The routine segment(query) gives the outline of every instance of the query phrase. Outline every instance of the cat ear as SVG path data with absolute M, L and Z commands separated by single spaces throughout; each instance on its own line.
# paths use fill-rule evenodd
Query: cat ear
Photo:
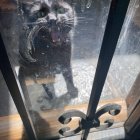
M 19 0 L 19 6 L 23 11 L 25 13 L 29 13 L 30 10 L 33 4 L 33 1 L 29 0 Z
M 73 5 L 74 1 L 75 0 L 62 0 L 63 2 L 67 2 L 68 4 Z
M 40 0 L 21 0 L 20 5 L 25 15 L 26 14 L 30 14 L 40 9 Z

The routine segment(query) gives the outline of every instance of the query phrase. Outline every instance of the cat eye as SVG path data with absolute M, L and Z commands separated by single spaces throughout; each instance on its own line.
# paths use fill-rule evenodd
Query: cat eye
M 40 10 L 37 14 L 38 18 L 44 17 L 46 14 L 45 12 L 41 11 Z
M 57 8 L 59 7 L 55 8 L 55 12 L 58 14 L 63 14 L 67 12 L 67 9 L 62 7 Z
M 40 18 L 46 16 L 49 11 L 47 8 L 43 8 L 39 10 L 37 14 L 38 18 Z

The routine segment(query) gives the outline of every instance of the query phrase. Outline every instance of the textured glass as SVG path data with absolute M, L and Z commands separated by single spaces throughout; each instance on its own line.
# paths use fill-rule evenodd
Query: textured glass
M 75 108 L 79 109 L 79 105 L 84 107 L 83 111 L 86 112 L 86 107 L 88 103 L 91 91 L 99 53 L 102 41 L 110 5 L 110 0 L 79 0 L 66 0 L 65 3 L 60 0 L 56 1 L 46 0 L 18 0 L 10 3 L 2 3 L 0 15 L 1 16 L 0 27 L 6 48 L 12 65 L 18 77 L 23 93 L 25 99 L 25 103 L 30 112 L 38 137 L 46 136 L 51 137 L 59 137 L 58 133 L 60 126 L 60 124 L 57 119 L 63 112 L 69 108 Z
M 106 94 L 104 93 L 108 92 L 108 97 L 115 98 L 126 98 L 126 97 L 129 93 L 131 88 L 133 85 L 136 78 L 140 71 L 140 25 L 140 14 L 139 16 L 140 10 L 140 4 L 139 0 L 132 0 L 130 3 L 125 20 L 121 33 L 117 46 L 111 65 L 106 81 L 102 95 L 103 99 L 107 98 Z M 109 96 L 112 95 L 114 96 Z

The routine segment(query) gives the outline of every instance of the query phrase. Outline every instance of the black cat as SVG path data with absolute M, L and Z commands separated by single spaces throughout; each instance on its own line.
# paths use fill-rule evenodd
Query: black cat
M 44 69 L 49 74 L 53 74 L 62 73 L 66 82 L 68 92 L 71 97 L 76 97 L 78 92 L 77 88 L 74 86 L 72 73 L 71 66 L 71 40 L 72 30 L 74 27 L 76 23 L 76 18 L 74 9 L 66 2 L 62 0 L 36 0 L 32 2 L 27 2 L 27 1 L 20 3 L 19 2 L 19 6 L 20 18 L 22 22 L 22 26 L 20 32 L 20 41 L 19 45 L 20 59 L 20 63 L 21 65 L 19 77 L 21 82 L 23 82 L 23 76 L 26 72 L 29 73 L 35 73 L 41 69 Z M 44 83 L 43 86 L 51 99 L 53 96 L 46 85 Z M 23 91 L 24 89 L 26 87 L 23 87 Z

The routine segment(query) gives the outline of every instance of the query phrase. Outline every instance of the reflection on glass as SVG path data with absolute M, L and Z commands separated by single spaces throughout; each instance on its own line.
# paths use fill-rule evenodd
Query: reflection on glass
M 54 136 L 58 136 L 59 125 L 57 118 L 66 110 L 71 106 L 71 108 L 79 108 L 80 104 L 87 103 L 89 99 L 98 57 L 109 10 L 110 0 L 104 1 L 105 0 L 84 1 L 86 0 L 77 1 L 65 0 L 65 2 L 61 1 L 33 0 L 20 0 L 11 4 L 11 8 L 12 12 L 8 12 L 8 9 L 4 9 L 1 13 L 1 18 L 2 20 L 0 25 L 3 37 L 11 62 L 14 67 L 20 82 L 28 109 L 30 109 L 30 113 L 34 123 L 36 131 L 38 135 L 41 133 L 46 136 L 46 130 L 48 137 Z M 86 106 L 83 110 L 86 111 Z
M 6 116 L 14 114 L 18 113 L 17 112 L 15 105 L 16 104 L 14 104 L 9 92 L 8 88 L 2 75 L 1 70 L 0 73 L 0 90 L 1 88 L 0 96 L 0 100 L 1 98 L 0 103 L 0 117 Z
M 14 139 L 21 139 L 23 138 L 23 134 L 24 132 L 24 137 L 27 138 L 25 132 L 26 131 L 23 131 L 21 118 L 19 116 L 17 112 L 17 110 L 13 101 L 10 95 L 10 93 L 7 86 L 5 81 L 2 75 L 1 70 L 0 72 L 0 139 L 4 140 L 7 139 L 7 140 Z M 16 131 L 16 136 L 15 134 Z
M 140 15 L 139 16 L 140 10 L 140 6 L 139 8 L 140 3 L 139 0 L 133 0 L 135 1 L 131 1 L 129 7 L 124 24 L 122 30 L 115 54 L 113 58 L 109 72 L 107 77 L 105 86 L 102 95 L 103 99 L 107 98 L 109 96 L 111 98 L 125 98 L 128 94 L 130 91 L 131 87 L 132 87 L 137 76 L 140 71 L 140 66 L 139 68 L 140 60 Z M 108 94 L 108 96 L 106 96 L 106 91 Z

